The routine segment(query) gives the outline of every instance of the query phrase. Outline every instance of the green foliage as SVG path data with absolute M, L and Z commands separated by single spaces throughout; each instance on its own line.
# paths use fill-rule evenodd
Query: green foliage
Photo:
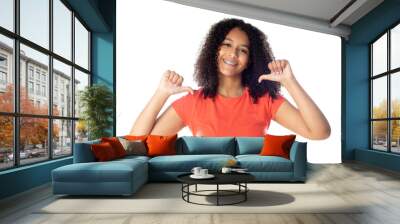
M 85 122 L 87 126 L 89 134 L 89 139 L 96 139 L 102 137 L 109 136 L 109 134 L 106 130 L 112 126 L 112 118 L 114 106 L 113 105 L 113 95 L 111 91 L 104 85 L 99 84 L 95 84 L 87 87 L 80 93 L 80 101 L 79 105 L 82 109 L 82 118 Z

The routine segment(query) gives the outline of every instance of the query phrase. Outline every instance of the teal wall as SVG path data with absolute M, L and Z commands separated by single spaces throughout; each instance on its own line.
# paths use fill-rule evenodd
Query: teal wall
M 400 21 L 400 0 L 386 0 L 372 11 L 361 19 L 351 27 L 351 35 L 348 41 L 342 41 L 344 52 L 343 64 L 345 73 L 344 76 L 345 79 L 343 93 L 345 95 L 344 110 L 344 122 L 342 154 L 343 160 L 356 160 L 389 169 L 398 170 L 400 165 L 399 156 L 393 155 L 383 155 L 379 152 L 369 150 L 369 130 L 370 128 L 369 119 L 369 53 L 368 44 L 390 27 Z
M 43 163 L 30 165 L 0 172 L 0 183 L 1 187 L 0 194 L 0 199 L 22 192 L 41 185 L 48 183 L 51 179 L 51 171 L 56 168 L 62 166 L 72 163 L 72 157 L 57 160 L 47 161 Z
M 115 94 L 115 15 L 116 11 L 115 0 L 66 0 L 85 22 L 92 32 L 91 43 L 92 43 L 91 60 L 92 82 L 106 84 Z M 62 166 L 72 163 L 72 157 L 49 161 L 42 163 L 30 165 L 0 172 L 0 199 L 22 192 L 47 183 L 51 181 L 51 171 L 56 168 Z M 108 130 L 115 135 L 115 109 L 113 118 L 114 122 L 113 126 Z

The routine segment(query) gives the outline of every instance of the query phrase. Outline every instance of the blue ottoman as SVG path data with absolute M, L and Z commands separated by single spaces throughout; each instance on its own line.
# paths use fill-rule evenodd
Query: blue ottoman
M 136 192 L 141 186 L 147 182 L 148 178 L 148 168 L 147 157 L 127 157 L 122 159 L 113 161 L 103 162 L 76 163 L 60 167 L 52 171 L 53 187 L 53 193 L 56 194 L 81 195 L 130 195 Z

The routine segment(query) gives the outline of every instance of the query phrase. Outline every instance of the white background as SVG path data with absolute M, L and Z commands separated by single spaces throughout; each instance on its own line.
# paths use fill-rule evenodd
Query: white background
M 212 24 L 224 18 L 239 18 L 257 27 L 266 34 L 276 59 L 285 59 L 289 60 L 297 80 L 316 103 L 326 116 L 331 126 L 331 135 L 328 139 L 320 141 L 310 140 L 297 136 L 296 141 L 308 141 L 308 161 L 312 163 L 341 163 L 341 41 L 339 37 L 260 21 L 181 5 L 170 2 L 158 0 L 141 1 L 117 0 L 117 84 L 117 135 L 124 135 L 128 134 L 133 123 L 153 94 L 164 71 L 168 69 L 176 71 L 185 78 L 184 84 L 197 88 L 192 78 L 195 62 L 204 39 Z M 272 121 L 268 134 L 283 135 L 293 133 Z M 281 92 L 291 103 L 296 104 L 283 87 Z M 183 95 L 175 95 L 169 99 L 161 112 L 173 101 Z M 179 136 L 191 135 L 190 131 L 186 128 L 179 132 Z

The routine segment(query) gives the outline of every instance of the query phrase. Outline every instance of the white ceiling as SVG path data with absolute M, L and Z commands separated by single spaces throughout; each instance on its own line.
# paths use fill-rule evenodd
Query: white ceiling
M 352 25 L 363 16 L 384 1 L 382 0 L 166 0 L 186 5 L 215 11 L 265 21 L 304 29 L 341 36 L 347 38 L 350 34 Z

